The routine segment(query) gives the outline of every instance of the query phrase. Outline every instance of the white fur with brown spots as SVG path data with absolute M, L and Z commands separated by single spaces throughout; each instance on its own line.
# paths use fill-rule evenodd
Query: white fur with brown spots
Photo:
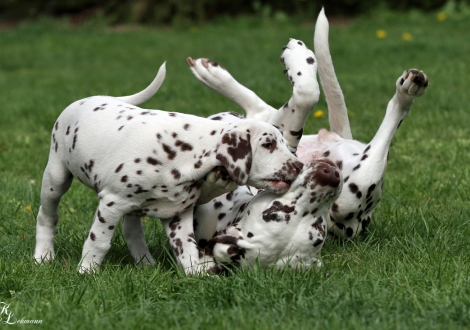
M 366 144 L 352 139 L 352 136 L 343 94 L 335 74 L 328 43 L 328 22 L 322 9 L 318 18 L 315 30 L 314 42 L 319 74 L 329 109 L 330 132 L 322 128 L 317 135 L 305 135 L 299 140 L 289 138 L 282 126 L 294 122 L 299 112 L 277 112 L 252 92 L 240 84 L 225 70 L 209 65 L 204 75 L 198 72 L 204 72 L 204 66 L 196 67 L 198 73 L 196 77 L 207 86 L 230 98 L 245 110 L 248 118 L 257 118 L 270 122 L 275 117 L 276 125 L 290 143 L 291 148 L 305 164 L 321 157 L 325 157 L 335 163 L 342 172 L 344 180 L 344 187 L 336 202 L 332 204 L 328 217 L 328 231 L 334 235 L 352 238 L 365 229 L 370 222 L 371 216 L 381 197 L 390 143 L 401 122 L 407 115 L 415 99 L 423 95 L 428 85 L 428 80 L 424 72 L 414 69 L 406 70 L 396 81 L 396 93 L 389 102 L 383 122 L 372 140 Z M 216 201 L 224 200 L 222 196 L 210 203 L 198 217 L 216 219 L 222 214 L 229 216 L 235 207 L 229 202 L 225 201 L 222 208 Z M 305 83 L 302 95 L 318 95 L 317 87 Z M 249 192 L 242 186 L 227 196 L 242 198 L 245 193 L 249 199 Z M 296 125 L 299 131 L 312 108 L 306 107 L 302 110 L 306 113 Z M 295 46 L 303 44 L 291 39 L 287 47 L 295 52 Z M 303 63 L 303 59 L 298 55 L 293 64 Z M 203 240 L 211 239 L 208 232 L 202 235 Z M 302 79 L 308 78 L 304 73 L 313 74 L 309 71 L 302 71 Z M 228 116 L 226 120 L 236 120 L 236 116 Z M 282 55 L 281 62 L 286 63 L 286 56 Z M 295 82 L 294 89 L 300 85 Z
M 165 76 L 165 68 L 163 64 L 153 83 L 142 92 L 127 97 L 94 96 L 74 102 L 63 111 L 54 125 L 48 163 L 44 173 L 41 192 L 41 206 L 37 218 L 35 260 L 41 262 L 54 258 L 54 239 L 58 218 L 58 206 L 62 196 L 69 188 L 74 177 L 90 188 L 94 189 L 99 198 L 99 203 L 90 232 L 86 240 L 79 269 L 81 273 L 91 271 L 100 264 L 110 247 L 112 237 L 120 219 L 124 218 L 123 232 L 134 260 L 146 263 L 154 263 L 146 244 L 142 229 L 141 216 L 158 218 L 162 220 L 178 263 L 189 273 L 201 272 L 204 266 L 199 264 L 199 252 L 194 238 L 193 219 L 193 208 L 197 201 L 206 202 L 219 194 L 218 175 L 227 175 L 222 184 L 231 181 L 239 185 L 249 185 L 279 193 L 289 190 L 291 182 L 297 177 L 303 165 L 290 152 L 287 142 L 276 128 L 269 124 L 252 119 L 245 119 L 232 123 L 217 121 L 181 113 L 142 109 L 136 106 L 155 93 Z M 225 189 L 232 189 L 237 186 L 229 183 Z

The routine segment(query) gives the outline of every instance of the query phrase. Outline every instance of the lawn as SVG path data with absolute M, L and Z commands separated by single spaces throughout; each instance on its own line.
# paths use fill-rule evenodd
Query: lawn
M 77 267 L 97 202 L 95 194 L 76 182 L 62 200 L 56 242 L 56 261 L 37 267 L 32 258 L 35 241 L 35 217 L 38 211 L 41 177 L 47 161 L 51 129 L 58 115 L 71 102 L 92 95 L 128 95 L 143 89 L 153 78 L 162 62 L 167 61 L 167 78 L 160 91 L 144 107 L 190 113 L 205 116 L 226 110 L 239 110 L 237 106 L 206 88 L 193 77 L 185 61 L 186 57 L 208 57 L 221 63 L 242 83 L 275 107 L 281 107 L 290 97 L 291 85 L 285 77 L 278 58 L 289 37 L 304 40 L 311 48 L 315 17 L 311 22 L 273 22 L 254 19 L 222 20 L 208 25 L 186 29 L 131 27 L 108 28 L 95 23 L 72 29 L 65 21 L 43 20 L 0 30 L 0 206 L 0 301 L 3 323 L 11 312 L 17 320 L 42 320 L 41 327 L 60 329 L 153 329 L 157 328 L 210 329 L 341 329 L 345 328 L 370 329 L 470 329 L 470 126 L 468 114 L 468 75 L 470 68 L 469 18 L 449 16 L 440 22 L 435 15 L 378 13 L 351 21 L 339 21 L 330 30 L 330 46 L 339 80 L 344 91 L 354 137 L 365 142 L 371 140 L 382 120 L 387 103 L 394 93 L 396 80 L 406 68 L 420 68 L 428 75 L 430 85 L 425 95 L 418 99 L 394 139 L 391 147 L 384 195 L 374 215 L 369 232 L 353 240 L 328 240 L 321 253 L 323 267 L 318 271 L 238 270 L 227 276 L 211 277 L 186 277 L 175 267 L 159 220 L 145 219 L 146 238 L 157 261 L 157 266 L 144 268 L 133 264 L 120 230 L 115 235 L 112 246 L 99 274 L 80 276 Z M 316 133 L 320 127 L 328 127 L 327 119 L 311 116 L 306 127 L 306 133 Z M 314 110 L 327 110 L 322 98 Z

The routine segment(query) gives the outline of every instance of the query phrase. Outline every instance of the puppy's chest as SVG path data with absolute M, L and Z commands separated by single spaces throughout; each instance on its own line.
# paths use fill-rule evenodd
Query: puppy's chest
M 142 189 L 138 187 L 137 189 L 148 190 L 138 196 L 135 190 L 130 190 L 123 192 L 126 196 L 123 196 L 129 203 L 134 204 L 132 214 L 140 216 L 146 216 L 156 218 L 167 218 L 172 217 L 186 209 L 193 207 L 200 194 L 200 188 L 201 186 L 199 182 L 172 187 L 170 188 L 164 185 L 161 186 L 155 185 L 148 189 Z

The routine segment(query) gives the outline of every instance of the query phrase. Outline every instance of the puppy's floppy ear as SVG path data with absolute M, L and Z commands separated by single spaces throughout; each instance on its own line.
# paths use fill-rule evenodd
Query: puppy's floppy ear
M 232 180 L 239 185 L 244 185 L 246 184 L 251 170 L 253 153 L 250 139 L 251 137 L 249 131 L 243 132 L 234 130 L 230 130 L 223 134 L 218 148 L 216 157 L 226 169 Z

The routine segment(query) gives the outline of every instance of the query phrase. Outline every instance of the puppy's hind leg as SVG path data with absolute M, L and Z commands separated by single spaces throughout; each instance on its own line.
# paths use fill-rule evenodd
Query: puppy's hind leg
M 239 83 L 234 79 L 228 71 L 217 63 L 203 58 L 194 60 L 190 56 L 187 60 L 191 70 L 198 80 L 199 80 L 208 87 L 230 99 L 236 103 L 246 111 L 247 118 L 251 118 L 266 121 L 276 110 L 267 104 L 252 91 Z
M 93 272 L 101 263 L 111 246 L 111 241 L 117 226 L 121 218 L 129 212 L 128 206 L 120 200 L 118 196 L 109 195 L 100 196 L 99 206 L 95 214 L 93 224 L 84 245 L 82 255 L 82 259 L 79 266 L 79 273 Z
M 146 242 L 141 218 L 137 216 L 129 215 L 125 215 L 122 229 L 127 244 L 131 254 L 134 259 L 136 263 L 141 263 L 145 265 L 151 265 L 155 264 L 155 261 L 151 255 Z
M 284 71 L 293 86 L 293 94 L 289 101 L 278 111 L 269 118 L 268 122 L 276 127 L 280 130 L 287 141 L 292 152 L 295 152 L 303 133 L 303 129 L 306 121 L 313 108 L 318 101 L 320 93 L 316 75 L 317 73 L 317 62 L 314 54 L 301 40 L 291 39 L 285 48 L 280 58 L 281 63 L 287 68 Z
M 41 192 L 41 205 L 37 216 L 36 233 L 36 245 L 34 255 L 35 260 L 39 263 L 54 259 L 55 255 L 54 250 L 54 238 L 59 217 L 58 212 L 58 206 L 61 198 L 67 191 L 70 187 L 73 179 L 72 175 L 62 162 L 54 154 L 50 157 L 43 176 Z
M 330 215 L 328 219 L 328 232 L 340 236 L 351 238 L 365 229 L 370 222 L 373 211 L 380 201 L 390 146 L 392 140 L 401 123 L 407 115 L 415 99 L 423 95 L 428 85 L 428 80 L 424 72 L 414 69 L 405 71 L 396 83 L 396 93 L 388 104 L 385 116 L 380 127 L 371 142 L 364 146 L 364 151 L 356 154 L 351 173 L 343 173 L 345 177 L 343 189 L 340 196 L 331 209 Z M 360 206 L 356 208 L 347 207 L 355 204 Z

